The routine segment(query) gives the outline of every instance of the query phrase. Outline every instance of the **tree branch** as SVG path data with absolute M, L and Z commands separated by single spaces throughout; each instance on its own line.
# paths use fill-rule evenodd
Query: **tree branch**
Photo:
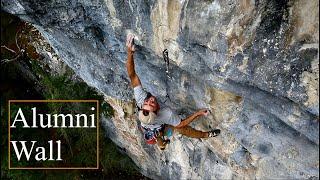
M 11 59 L 5 59 L 1 60 L 1 64 L 7 63 L 17 60 L 20 56 L 21 58 L 21 54 L 18 54 L 15 58 Z
M 4 48 L 11 52 L 16 54 L 17 53 L 13 50 L 9 48 L 4 45 L 2 45 L 1 48 Z

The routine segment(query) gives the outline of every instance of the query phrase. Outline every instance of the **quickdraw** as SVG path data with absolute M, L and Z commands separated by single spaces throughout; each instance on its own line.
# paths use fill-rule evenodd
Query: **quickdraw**
M 168 80 L 171 81 L 171 78 L 169 74 L 169 60 L 170 60 L 168 55 L 168 51 L 166 48 L 163 52 L 163 58 L 165 62 L 166 66 L 166 78 L 167 76 L 166 81 L 167 87 L 168 87 Z M 168 93 L 168 88 L 167 88 L 167 92 L 166 97 L 167 98 L 164 102 L 168 101 L 167 100 L 168 98 L 171 102 L 171 100 Z
M 169 72 L 169 60 L 168 51 L 166 48 L 163 52 L 163 57 L 166 64 L 166 74 L 169 79 L 170 79 Z

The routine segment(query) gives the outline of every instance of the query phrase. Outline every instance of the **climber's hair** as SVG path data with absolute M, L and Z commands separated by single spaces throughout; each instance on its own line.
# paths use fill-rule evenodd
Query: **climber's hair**
M 140 109 L 143 113 L 143 115 L 148 116 L 150 111 L 148 110 Z M 145 99 L 143 100 L 145 101 L 149 99 L 149 98 L 153 96 L 150 92 L 147 92 L 147 95 Z M 154 113 L 156 113 L 155 111 Z
M 154 96 L 149 92 L 147 92 L 147 95 L 145 99 L 143 100 L 145 101 L 151 97 Z

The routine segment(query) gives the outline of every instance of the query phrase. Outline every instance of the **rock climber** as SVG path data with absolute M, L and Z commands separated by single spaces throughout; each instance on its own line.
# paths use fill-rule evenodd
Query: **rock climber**
M 139 110 L 138 113 L 138 117 L 141 123 L 142 129 L 145 130 L 144 138 L 152 142 L 148 144 L 153 144 L 157 143 L 159 145 L 160 149 L 164 150 L 166 145 L 170 141 L 159 138 L 165 134 L 172 134 L 173 132 L 177 132 L 188 137 L 197 138 L 203 138 L 214 137 L 220 134 L 220 129 L 215 129 L 208 132 L 203 132 L 192 128 L 189 124 L 197 118 L 203 116 L 207 116 L 210 112 L 206 109 L 202 109 L 198 111 L 186 118 L 182 120 L 170 107 L 159 105 L 157 98 L 150 93 L 145 91 L 142 87 L 140 80 L 138 76 L 135 71 L 134 58 L 135 47 L 134 42 L 134 35 L 128 34 L 126 43 L 127 51 L 128 52 L 126 65 L 128 74 L 134 91 L 134 96 Z

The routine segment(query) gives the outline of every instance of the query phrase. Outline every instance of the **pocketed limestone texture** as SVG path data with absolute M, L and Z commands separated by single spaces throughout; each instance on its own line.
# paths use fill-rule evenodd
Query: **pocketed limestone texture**
M 319 178 L 319 14 L 319 1 L 287 0 L 280 1 L 272 0 L 255 1 L 251 0 L 205 0 L 201 1 L 181 0 L 155 0 L 151 1 L 137 0 L 124 1 L 106 0 L 77 1 L 73 0 L 39 1 L 29 0 L 2 0 L 1 9 L 17 16 L 35 26 L 42 34 L 62 61 L 72 68 L 86 83 L 104 94 L 107 100 L 115 110 L 115 116 L 109 120 L 102 117 L 108 136 L 122 148 L 135 162 L 146 176 L 157 179 L 252 179 L 257 178 L 268 179 L 273 178 L 296 179 Z M 205 130 L 219 128 L 223 131 L 217 138 L 205 139 L 192 139 L 177 135 L 165 151 L 160 151 L 156 146 L 146 146 L 138 129 L 132 90 L 125 67 L 126 57 L 125 39 L 127 33 L 135 33 L 138 46 L 135 55 L 136 71 L 141 79 L 143 86 L 173 108 L 182 116 L 186 116 L 201 108 L 209 108 L 213 113 L 192 123 L 195 128 Z M 168 49 L 170 61 L 168 75 L 162 55 L 163 49 Z

